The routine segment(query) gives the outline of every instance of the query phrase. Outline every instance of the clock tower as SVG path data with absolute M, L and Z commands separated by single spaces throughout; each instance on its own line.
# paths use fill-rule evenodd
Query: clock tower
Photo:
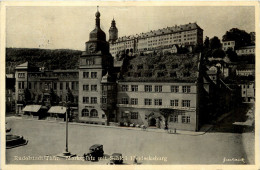
M 101 15 L 98 9 L 95 15 L 96 18 L 95 29 L 89 33 L 89 41 L 85 43 L 86 47 L 85 50 L 80 57 L 79 62 L 79 104 L 78 108 L 79 116 L 79 121 L 82 122 L 94 124 L 106 124 L 107 119 L 105 113 L 102 109 L 101 104 L 102 93 L 101 82 L 103 76 L 110 72 L 113 66 L 113 59 L 109 51 L 109 44 L 106 40 L 106 34 L 101 30 L 100 25 L 100 17 Z

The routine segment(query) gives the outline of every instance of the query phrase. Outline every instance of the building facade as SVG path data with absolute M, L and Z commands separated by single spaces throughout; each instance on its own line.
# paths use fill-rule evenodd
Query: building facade
M 241 95 L 244 103 L 245 102 L 254 103 L 255 101 L 255 83 L 252 81 L 244 81 L 246 82 L 241 82 L 240 86 L 241 88 Z
M 100 29 L 100 18 L 101 14 L 98 10 L 95 15 L 96 18 L 95 29 L 90 32 L 89 41 L 85 42 L 86 47 L 79 59 L 79 65 L 78 70 L 46 70 L 33 67 L 27 62 L 16 67 L 16 113 L 23 113 L 23 108 L 30 103 L 46 106 L 50 114 L 55 114 L 55 111 L 65 114 L 64 110 L 57 106 L 61 103 L 71 101 L 71 96 L 73 96 L 73 102 L 77 113 L 77 121 L 85 123 L 107 125 L 114 122 L 121 124 L 144 125 L 150 127 L 177 129 L 196 131 L 200 128 L 208 104 L 206 102 L 209 95 L 210 87 L 209 82 L 205 83 L 202 72 L 201 57 L 199 54 L 174 54 L 178 49 L 174 42 L 181 45 L 193 45 L 202 44 L 203 30 L 198 27 L 196 23 L 164 29 L 141 35 L 119 43 L 123 40 L 117 37 L 117 30 L 114 20 L 110 29 L 109 43 L 106 39 L 106 34 Z M 116 61 L 109 52 L 116 47 L 123 47 L 115 49 L 129 49 L 129 52 L 142 51 L 164 46 L 170 46 L 174 52 L 157 55 L 141 55 L 129 56 L 120 61 Z M 160 45 L 155 45 L 151 48 L 148 44 L 154 44 L 152 39 L 156 40 Z
M 229 48 L 233 50 L 234 52 L 235 48 L 235 41 L 223 41 L 222 44 L 222 49 L 223 51 L 227 51 Z
M 79 86 L 78 81 L 78 70 L 46 70 L 43 68 L 39 68 L 31 66 L 30 63 L 26 62 L 16 67 L 15 77 L 16 79 L 15 91 L 16 105 L 16 114 L 21 114 L 23 113 L 22 109 L 28 104 L 41 104 L 45 106 L 50 107 L 54 104 L 59 104 L 59 102 L 64 102 L 68 101 L 68 92 L 70 92 L 73 96 L 72 102 L 76 105 L 75 103 L 78 103 Z M 77 113 L 77 105 L 74 112 Z
M 245 55 L 254 55 L 255 53 L 255 46 L 244 46 L 246 47 L 242 47 L 236 50 L 236 52 L 238 56 Z
M 113 19 L 109 32 L 111 37 L 115 37 L 110 40 L 110 52 L 113 57 L 116 57 L 116 55 L 122 53 L 122 51 L 127 52 L 134 52 L 132 53 L 141 52 L 154 51 L 160 49 L 169 49 L 176 45 L 186 47 L 190 46 L 203 45 L 203 30 L 195 23 L 190 23 L 188 24 L 164 28 L 162 29 L 150 31 L 150 32 L 127 36 L 117 38 L 116 34 L 117 36 L 118 31 L 115 26 L 115 22 Z
M 79 65 L 79 101 L 78 105 L 80 114 L 79 115 L 79 121 L 88 123 L 101 124 L 105 125 L 108 120 L 108 113 L 114 112 L 112 106 L 110 107 L 110 104 L 113 103 L 112 97 L 110 101 L 107 98 L 107 92 L 115 90 L 113 83 L 111 85 L 104 82 L 106 85 L 101 84 L 102 78 L 105 74 L 110 74 L 113 66 L 113 59 L 109 52 L 109 44 L 106 40 L 106 36 L 104 32 L 100 29 L 100 14 L 97 10 L 96 17 L 96 25 L 94 30 L 90 33 L 89 40 L 86 44 L 86 50 L 82 54 L 80 58 Z M 109 105 L 109 107 L 103 106 L 103 105 Z

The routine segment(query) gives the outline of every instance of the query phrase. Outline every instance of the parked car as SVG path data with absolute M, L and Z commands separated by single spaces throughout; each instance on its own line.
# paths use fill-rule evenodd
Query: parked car
M 86 161 L 98 161 L 99 156 L 100 157 L 103 157 L 104 156 L 103 145 L 99 144 L 94 144 L 96 145 L 92 145 L 89 149 L 89 153 L 84 153 L 84 155 L 83 156 Z
M 121 153 L 113 153 L 111 157 L 110 155 L 110 163 L 108 163 L 112 165 L 115 164 L 122 164 L 123 162 L 123 158 Z

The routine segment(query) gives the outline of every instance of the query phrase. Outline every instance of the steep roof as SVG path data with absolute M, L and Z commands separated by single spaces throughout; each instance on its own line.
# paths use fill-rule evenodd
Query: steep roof
M 23 63 L 15 67 L 17 68 L 14 69 L 28 69 L 29 62 L 28 64 L 28 62 L 24 62 L 26 63 Z
M 136 82 L 192 82 L 196 82 L 198 77 L 199 63 L 199 54 L 170 54 L 168 55 L 155 55 L 137 56 L 131 59 L 125 59 L 123 64 L 121 68 L 121 73 L 119 81 Z
M 237 50 L 248 49 L 254 49 L 256 47 L 254 46 L 243 46 L 245 47 L 241 47 Z
M 147 38 L 149 37 L 161 35 L 184 31 L 196 29 L 202 29 L 196 24 L 198 23 L 188 23 L 190 24 L 186 24 L 177 26 L 177 25 L 170 27 L 168 27 L 156 30 L 151 30 L 150 32 L 142 33 L 134 35 L 119 37 L 117 41 L 115 42 L 127 41 L 132 40 L 136 38 Z

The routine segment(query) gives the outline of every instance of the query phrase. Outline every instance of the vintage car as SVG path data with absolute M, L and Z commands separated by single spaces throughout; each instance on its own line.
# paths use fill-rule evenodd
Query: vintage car
M 98 161 L 99 156 L 100 157 L 103 157 L 104 156 L 103 145 L 99 144 L 94 144 L 96 145 L 92 145 L 89 149 L 89 153 L 84 153 L 84 155 L 83 156 L 86 161 Z
M 114 164 L 122 164 L 123 162 L 123 158 L 121 153 L 114 153 L 110 156 L 110 160 L 109 164 L 113 165 Z

